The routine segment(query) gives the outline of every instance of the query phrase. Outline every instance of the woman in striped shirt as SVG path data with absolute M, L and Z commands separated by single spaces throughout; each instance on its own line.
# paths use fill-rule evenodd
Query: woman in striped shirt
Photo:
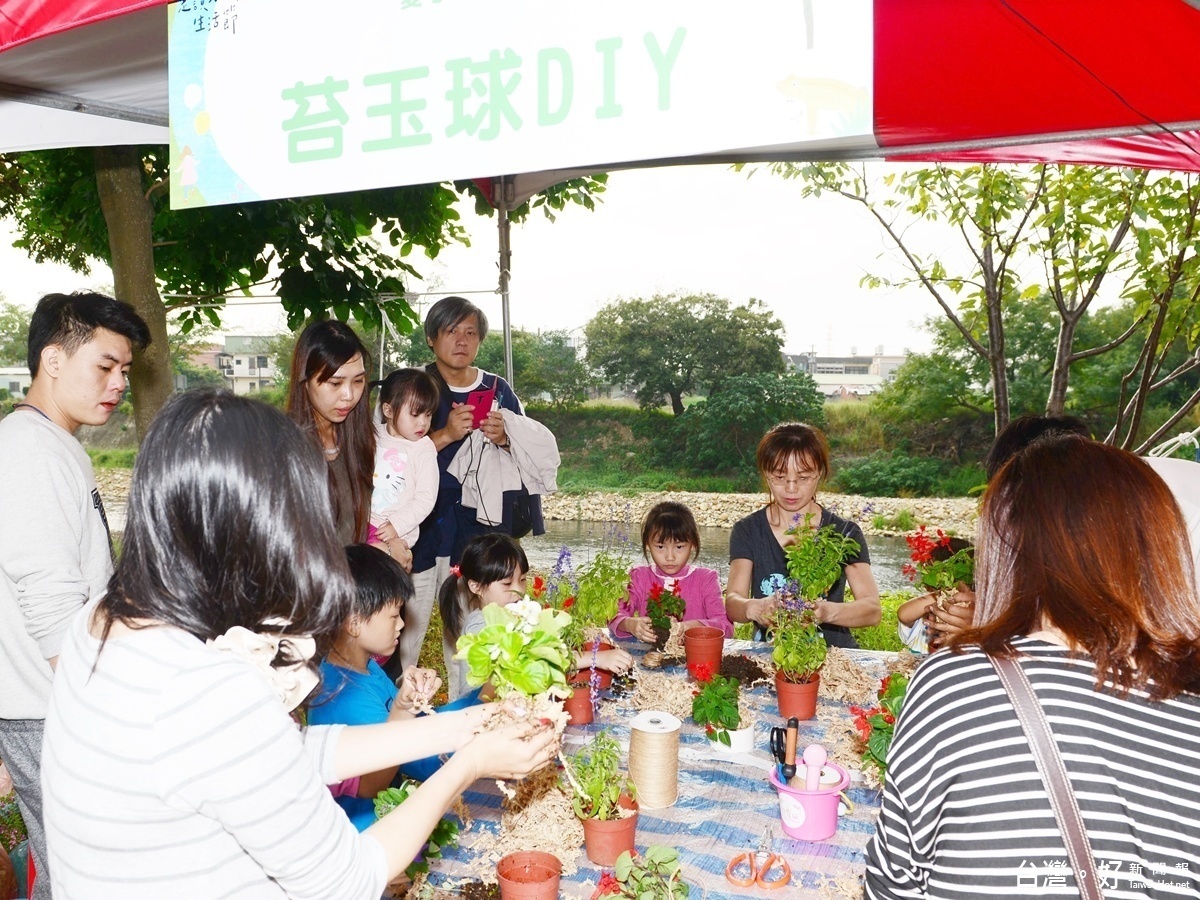
M 411 862 L 450 803 L 475 778 L 520 776 L 548 762 L 556 748 L 551 730 L 538 726 L 507 728 L 476 738 L 490 707 L 365 727 L 315 726 L 300 730 L 287 713 L 317 686 L 316 652 L 323 656 L 352 608 L 354 589 L 343 550 L 335 539 L 321 452 L 282 414 L 261 403 L 222 392 L 190 392 L 174 397 L 157 416 L 139 452 L 130 493 L 124 552 L 104 598 L 87 605 L 75 619 L 61 653 L 46 729 L 43 776 L 49 855 L 56 898 L 378 898 L 387 883 Z M 447 751 L 454 755 L 402 805 L 359 835 L 324 785 Z
M 1047 793 L 1010 702 L 986 654 L 1016 655 L 1045 711 L 1086 826 L 1102 891 L 1107 898 L 1200 896 L 1200 614 L 1185 524 L 1167 486 L 1137 456 L 1073 435 L 1034 443 L 1004 466 L 986 492 L 978 522 L 976 626 L 964 634 L 957 648 L 936 653 L 921 664 L 912 681 L 891 749 L 882 812 L 867 861 L 867 895 L 877 898 L 1079 895 Z

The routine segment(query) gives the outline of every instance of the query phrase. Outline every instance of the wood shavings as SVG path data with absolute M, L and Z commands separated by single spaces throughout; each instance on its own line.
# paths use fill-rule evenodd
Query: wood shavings
M 484 724 L 483 731 L 494 731 L 513 724 L 531 721 L 546 720 L 553 724 L 556 736 L 561 737 L 568 723 L 569 718 L 563 707 L 562 701 L 550 697 L 547 692 L 530 698 L 518 696 L 509 697 L 502 701 L 497 711 Z M 494 782 L 502 794 L 509 800 L 513 800 L 518 792 L 504 780 L 498 779 Z
M 669 636 L 661 650 L 664 657 L 676 657 L 683 658 L 685 654 L 683 639 L 683 623 L 675 620 L 672 624 Z
M 821 886 L 819 897 L 823 900 L 858 900 L 864 896 L 864 884 L 861 876 L 850 872 L 839 873 L 839 874 L 826 876 L 825 881 Z
M 879 787 L 879 781 L 873 766 L 863 766 L 862 757 L 865 747 L 846 710 L 840 707 L 818 706 L 817 718 L 825 725 L 825 735 L 823 743 L 830 760 L 845 768 L 862 771 L 867 787 Z
M 642 672 L 639 677 L 636 690 L 632 699 L 633 706 L 640 710 L 657 710 L 669 713 L 681 719 L 690 718 L 692 711 L 693 689 L 686 681 L 676 676 L 658 672 Z
M 861 704 L 872 703 L 876 697 L 879 687 L 879 680 L 855 661 L 844 649 L 837 647 L 829 647 L 825 663 L 820 672 L 819 696 L 823 699 Z
M 902 652 L 887 660 L 886 669 L 888 674 L 897 673 L 912 674 L 915 670 L 922 657 L 917 654 L 908 652 Z
M 547 767 L 532 774 L 517 784 L 514 797 L 504 801 L 504 810 L 498 834 L 486 834 L 471 847 L 477 854 L 470 864 L 470 873 L 484 881 L 496 882 L 495 867 L 500 859 L 509 853 L 538 850 L 553 854 L 563 863 L 563 875 L 573 875 L 578 869 L 579 848 L 583 846 L 584 836 L 582 824 L 575 814 L 570 800 L 558 785 L 558 772 L 552 767 Z

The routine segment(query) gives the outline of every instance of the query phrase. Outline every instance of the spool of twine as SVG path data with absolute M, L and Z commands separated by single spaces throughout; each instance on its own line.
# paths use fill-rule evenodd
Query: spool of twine
M 670 807 L 676 802 L 678 794 L 678 767 L 681 720 L 665 712 L 648 710 L 640 713 L 630 723 L 631 730 L 628 771 L 637 789 L 639 806 L 648 809 L 658 809 Z

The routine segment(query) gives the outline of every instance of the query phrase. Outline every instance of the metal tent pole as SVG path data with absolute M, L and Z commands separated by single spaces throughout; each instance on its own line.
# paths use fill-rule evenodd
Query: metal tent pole
M 502 305 L 505 377 L 509 384 L 515 388 L 513 371 L 509 284 L 511 260 L 510 223 L 508 212 L 513 196 L 513 183 L 510 177 L 502 176 L 494 180 L 494 195 L 499 215 L 498 221 L 499 241 L 499 287 Z

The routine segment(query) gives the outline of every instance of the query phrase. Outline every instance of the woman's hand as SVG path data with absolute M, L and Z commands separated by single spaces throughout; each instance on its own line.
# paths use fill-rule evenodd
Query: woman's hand
M 598 651 L 595 656 L 597 668 L 617 674 L 623 674 L 631 670 L 633 663 L 633 657 L 625 650 L 618 648 L 608 650 Z M 592 655 L 591 651 L 585 650 L 580 653 L 585 661 L 581 668 L 590 667 Z
M 486 778 L 497 778 L 506 779 L 523 777 L 547 764 L 558 753 L 558 739 L 551 724 L 547 722 L 525 722 L 504 727 L 473 739 L 455 755 L 466 757 L 471 763 L 475 779 Z
M 781 602 L 778 594 L 774 592 L 771 596 L 759 599 L 749 599 L 745 601 L 745 613 L 748 619 L 765 628 L 771 627 L 774 623 L 778 609 L 780 608 Z
M 393 711 L 398 708 L 411 714 L 422 707 L 428 706 L 436 692 L 442 685 L 442 680 L 434 670 L 409 666 L 404 670 L 398 686 L 399 690 L 393 704 Z
M 636 639 L 648 643 L 653 643 L 656 638 L 652 624 L 648 617 L 629 616 L 622 620 L 619 624 L 619 628 L 633 635 Z

